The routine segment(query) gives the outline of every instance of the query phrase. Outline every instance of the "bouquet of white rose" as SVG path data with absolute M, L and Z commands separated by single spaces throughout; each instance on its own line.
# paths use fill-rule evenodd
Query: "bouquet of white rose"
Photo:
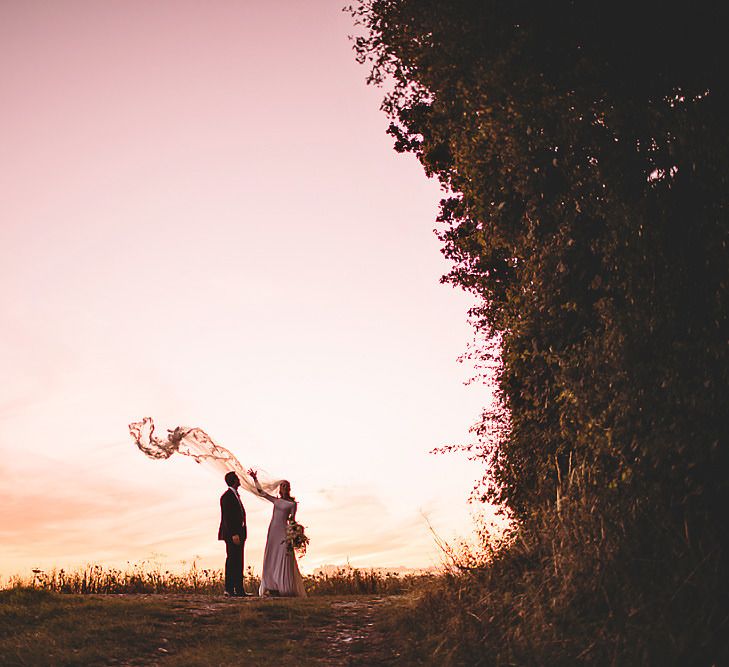
M 310 540 L 305 534 L 304 527 L 300 524 L 293 520 L 289 520 L 286 529 L 286 536 L 285 540 L 288 550 L 293 553 L 297 553 L 299 557 L 303 556 L 306 552 Z

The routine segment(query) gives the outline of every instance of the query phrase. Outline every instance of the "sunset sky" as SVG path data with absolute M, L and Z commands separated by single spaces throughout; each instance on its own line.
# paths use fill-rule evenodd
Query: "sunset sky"
M 222 567 L 224 550 L 216 538 L 223 481 L 188 459 L 149 461 L 133 446 L 126 424 L 151 415 L 161 429 L 182 425 L 201 427 L 244 462 L 291 481 L 312 546 L 300 565 L 306 572 L 326 563 L 366 566 L 431 566 L 440 560 L 426 521 L 446 540 L 469 533 L 471 521 L 467 498 L 480 467 L 458 456 L 434 457 L 428 451 L 443 444 L 469 441 L 468 430 L 489 398 L 483 385 L 464 386 L 471 369 L 456 362 L 472 336 L 466 320 L 470 297 L 438 282 L 448 268 L 432 230 L 441 193 L 413 158 L 395 154 L 379 104 L 383 92 L 365 85 L 366 70 L 355 62 L 348 36 L 354 29 L 339 0 L 252 2 L 11 0 L 0 4 L 0 304 L 0 576 L 42 567 L 152 560 L 173 566 L 197 557 L 202 564 Z M 246 561 L 259 570 L 271 506 L 252 496 L 243 496 L 250 522 Z

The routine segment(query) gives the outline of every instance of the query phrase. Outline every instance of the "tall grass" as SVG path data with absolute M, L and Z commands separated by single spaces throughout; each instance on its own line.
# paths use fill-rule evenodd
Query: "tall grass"
M 222 569 L 199 569 L 195 563 L 185 572 L 177 573 L 147 562 L 132 564 L 126 569 L 110 568 L 95 564 L 90 564 L 75 570 L 53 569 L 46 571 L 35 568 L 29 576 L 11 576 L 6 588 L 45 590 L 60 593 L 85 594 L 149 594 L 178 593 L 212 595 L 222 595 L 224 587 L 224 575 Z M 432 579 L 434 575 L 417 575 L 347 567 L 332 572 L 303 577 L 307 595 L 352 595 L 361 594 L 392 595 L 405 593 Z M 257 592 L 260 584 L 260 578 L 250 566 L 245 573 L 244 588 L 251 593 Z
M 127 569 L 112 568 L 96 564 L 89 564 L 74 570 L 58 569 L 45 570 L 33 569 L 31 575 L 25 576 L 16 575 L 10 578 L 8 588 L 27 588 L 62 593 L 85 594 L 196 593 L 215 593 L 223 590 L 223 571 L 219 569 L 199 569 L 194 563 L 186 572 L 176 573 L 146 562 L 131 564 Z M 254 573 L 250 569 L 246 574 L 247 583 L 253 583 Z
M 346 567 L 331 573 L 304 577 L 305 587 L 309 595 L 345 595 L 360 594 L 397 595 L 412 591 L 428 583 L 437 578 L 436 574 L 402 574 L 395 572 L 382 572 L 378 570 L 371 570 Z
M 645 508 L 636 507 L 633 511 L 599 511 L 586 494 L 572 502 L 562 498 L 559 509 L 548 506 L 520 524 L 503 548 L 484 559 L 472 553 L 451 553 L 453 565 L 450 572 L 414 592 L 405 609 L 396 610 L 388 622 L 390 632 L 407 637 L 411 652 L 402 658 L 415 663 L 445 665 L 703 665 L 708 666 L 729 664 L 729 599 L 720 543 L 696 542 L 666 512 L 646 514 Z

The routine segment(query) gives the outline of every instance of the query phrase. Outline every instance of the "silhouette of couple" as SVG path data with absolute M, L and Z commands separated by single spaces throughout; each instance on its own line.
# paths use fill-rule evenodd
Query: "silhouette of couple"
M 279 497 L 275 497 L 265 492 L 259 483 L 255 469 L 247 471 L 254 481 L 258 494 L 273 504 L 273 514 L 269 527 L 265 549 L 259 595 L 306 596 L 303 583 L 294 552 L 287 545 L 286 530 L 288 521 L 295 519 L 297 503 L 291 495 L 289 482 L 284 480 L 279 484 Z M 225 595 L 235 597 L 245 597 L 250 595 L 244 591 L 244 546 L 248 535 L 245 509 L 239 494 L 240 481 L 237 474 L 232 471 L 226 474 L 224 479 L 229 488 L 220 497 L 221 517 L 218 539 L 225 542 L 226 548 L 225 577 Z

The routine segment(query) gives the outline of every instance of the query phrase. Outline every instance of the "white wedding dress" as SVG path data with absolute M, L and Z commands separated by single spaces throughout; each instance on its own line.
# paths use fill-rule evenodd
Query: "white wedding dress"
M 264 555 L 263 565 L 259 595 L 262 596 L 268 592 L 275 592 L 283 596 L 306 596 L 302 577 L 299 570 L 295 554 L 288 549 L 286 542 L 286 528 L 289 517 L 295 518 L 297 506 L 297 502 L 275 497 L 259 488 L 259 494 L 273 503 L 273 515 L 269 526 Z

